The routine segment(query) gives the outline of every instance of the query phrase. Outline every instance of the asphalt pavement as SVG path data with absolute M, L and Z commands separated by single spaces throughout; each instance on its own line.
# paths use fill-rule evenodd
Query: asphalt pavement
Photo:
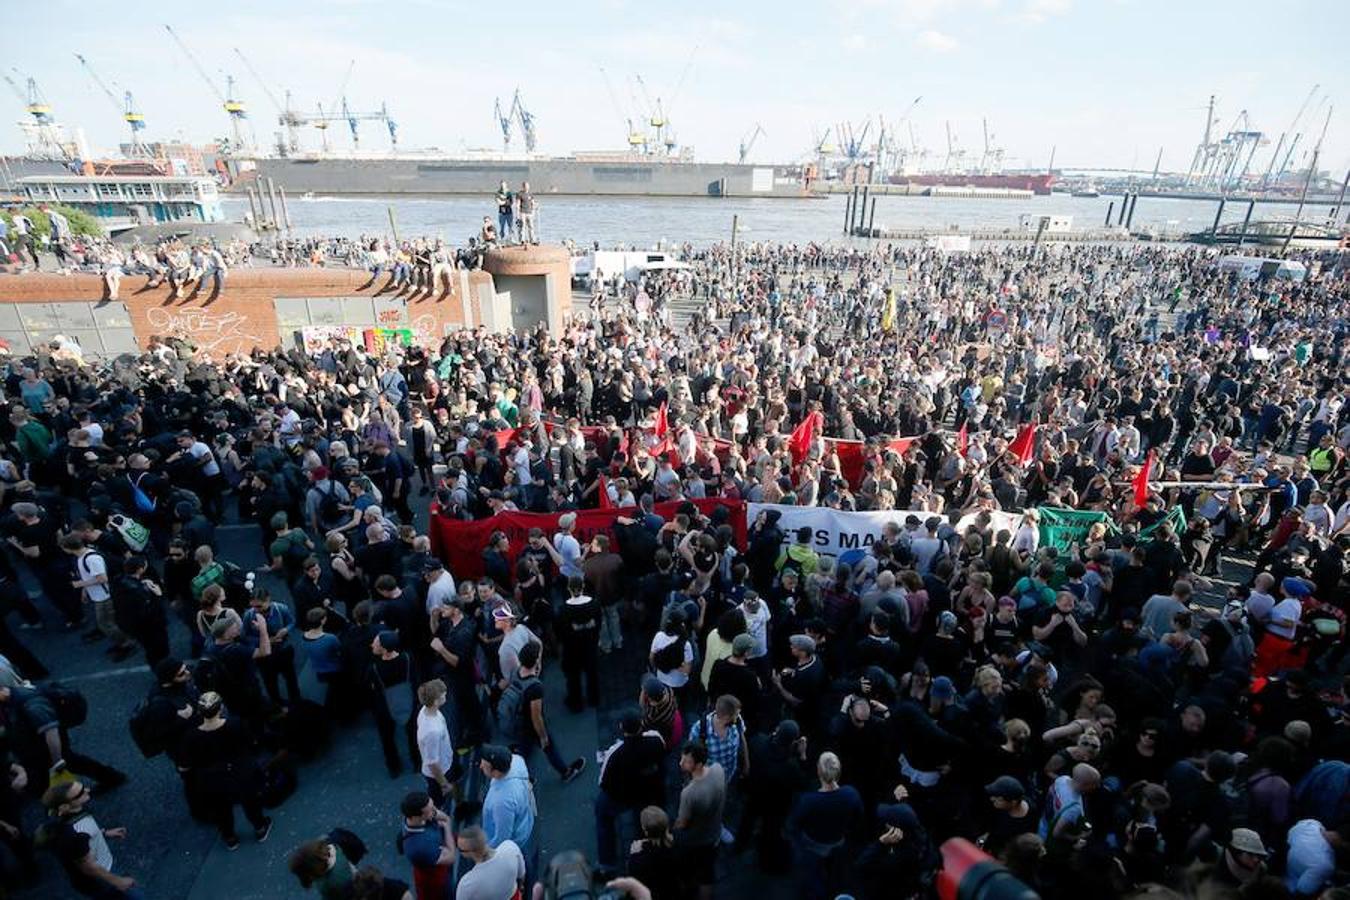
M 368 715 L 335 732 L 330 747 L 315 762 L 301 766 L 297 791 L 270 813 L 275 825 L 266 843 L 256 844 L 241 811 L 236 813 L 241 846 L 228 852 L 213 827 L 194 821 L 188 813 L 180 778 L 166 757 L 144 759 L 130 737 L 127 723 L 133 709 L 153 685 L 153 677 L 138 654 L 120 664 L 111 663 L 100 644 L 82 644 L 79 635 L 62 629 L 54 613 L 40 602 L 48 621 L 44 630 L 15 632 L 57 677 L 81 690 L 89 702 L 88 722 L 72 731 L 72 744 L 80 751 L 126 772 L 127 784 L 95 799 L 90 810 L 103 828 L 126 826 L 126 839 L 112 843 L 116 872 L 134 877 L 150 900 L 301 897 L 304 893 L 286 867 L 292 847 L 341 825 L 362 837 L 371 852 L 363 863 L 410 882 L 411 869 L 394 848 L 400 825 L 399 802 L 406 792 L 424 788 L 420 774 L 410 770 L 397 780 L 388 777 L 374 727 Z M 545 661 L 546 715 L 553 736 L 568 759 L 580 756 L 589 761 L 586 773 L 564 786 L 538 753 L 535 762 L 542 862 L 563 849 L 579 849 L 593 859 L 595 843 L 592 803 L 596 788 L 598 731 L 595 711 L 572 715 L 562 704 L 562 672 Z M 217 529 L 218 557 L 248 568 L 264 563 L 256 526 L 224 525 Z M 42 874 L 38 884 L 13 894 L 17 900 L 53 900 L 75 896 L 55 860 L 39 852 Z M 172 652 L 190 658 L 188 631 L 171 615 Z M 314 699 L 322 699 L 306 671 L 301 676 L 302 692 Z M 281 579 L 264 575 L 276 598 L 289 596 Z M 43 818 L 34 803 L 25 822 L 31 831 Z M 425 527 L 425 509 L 418 512 L 419 527 Z

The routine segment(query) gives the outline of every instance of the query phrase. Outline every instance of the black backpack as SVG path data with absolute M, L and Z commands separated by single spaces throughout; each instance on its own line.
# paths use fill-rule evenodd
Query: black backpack
M 247 572 L 232 562 L 222 561 L 223 575 L 222 585 L 226 594 L 226 605 L 237 610 L 247 610 L 252 596 L 251 580 Z
M 336 495 L 336 484 L 330 481 L 328 491 L 319 490 L 320 498 L 318 506 L 319 518 L 325 524 L 337 522 L 342 516 L 341 502 Z
M 52 706 L 55 711 L 61 727 L 68 729 L 80 726 L 87 720 L 88 710 L 87 700 L 80 691 L 59 681 L 49 681 L 41 686 L 39 690 Z
M 145 758 L 152 758 L 166 752 L 174 742 L 179 730 L 173 722 L 166 717 L 163 703 L 156 697 L 150 697 L 141 701 L 134 710 L 128 723 L 132 739 Z M 176 712 L 169 712 L 175 721 L 178 718 Z
M 523 738 L 526 732 L 523 724 L 526 713 L 524 695 L 528 688 L 539 681 L 537 675 L 522 679 L 518 672 L 513 674 L 497 705 L 497 725 L 500 736 L 509 744 L 518 744 Z

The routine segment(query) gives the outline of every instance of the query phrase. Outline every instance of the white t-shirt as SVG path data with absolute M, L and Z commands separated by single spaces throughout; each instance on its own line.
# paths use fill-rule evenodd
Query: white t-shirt
M 672 688 L 682 688 L 688 683 L 689 677 L 687 673 L 677 668 L 668 672 L 657 671 L 656 676 L 665 686 Z M 669 645 L 675 642 L 678 638 L 660 631 L 653 637 L 650 648 L 650 653 L 654 655 Z M 684 662 L 692 664 L 694 660 L 693 642 L 686 639 L 684 647 Z
M 77 569 L 80 580 L 85 580 L 100 575 L 107 576 L 106 562 L 101 554 L 93 550 L 86 550 L 77 559 Z M 104 602 L 111 598 L 107 582 L 100 584 L 90 584 L 84 588 L 85 595 L 92 603 Z
M 1295 626 L 1286 626 L 1278 624 L 1281 620 L 1288 620 L 1298 624 L 1301 618 L 1301 604 L 1296 598 L 1284 598 L 1272 608 L 1266 628 L 1269 632 L 1287 640 L 1292 640 L 1295 635 Z
M 522 486 L 527 486 L 534 483 L 530 469 L 530 459 L 528 450 L 522 446 L 516 450 L 511 459 L 512 466 L 516 474 L 517 483 Z
M 199 460 L 205 457 L 209 457 L 209 461 L 202 467 L 202 474 L 208 477 L 214 477 L 220 475 L 221 470 L 210 449 L 205 443 L 198 441 L 192 444 L 187 451 L 194 459 Z
M 461 878 L 455 892 L 455 900 L 501 900 L 514 896 L 517 884 L 525 878 L 525 866 L 522 852 L 514 841 L 507 840 L 499 844 L 491 858 L 477 864 Z
M 442 574 L 429 584 L 426 599 L 426 611 L 429 615 L 437 608 L 448 605 L 456 597 L 456 585 L 452 576 L 448 571 L 442 570 Z
M 106 838 L 96 820 L 91 815 L 85 815 L 70 824 L 75 831 L 89 836 L 89 848 L 97 865 L 107 871 L 111 871 L 114 864 L 114 859 Z
M 745 620 L 747 632 L 754 641 L 754 645 L 746 658 L 759 658 L 767 655 L 767 626 L 771 615 L 767 604 L 761 599 L 756 612 L 752 612 L 746 604 L 742 603 L 739 608 Z
M 426 778 L 434 778 L 430 765 L 438 765 L 442 774 L 447 778 L 452 770 L 454 759 L 454 752 L 447 725 L 443 714 L 438 710 L 431 712 L 422 706 L 417 715 L 417 745 L 423 761 L 421 771 Z

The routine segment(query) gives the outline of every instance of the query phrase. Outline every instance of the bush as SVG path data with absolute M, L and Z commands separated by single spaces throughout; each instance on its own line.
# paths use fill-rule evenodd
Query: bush
M 55 205 L 55 209 L 67 218 L 75 235 L 104 236 L 105 231 L 96 218 L 83 211 L 67 206 Z M 36 236 L 44 238 L 50 236 L 50 224 L 48 216 L 38 208 L 29 206 L 18 210 L 33 222 Z M 13 224 L 11 211 L 0 212 L 0 217 L 12 230 Z

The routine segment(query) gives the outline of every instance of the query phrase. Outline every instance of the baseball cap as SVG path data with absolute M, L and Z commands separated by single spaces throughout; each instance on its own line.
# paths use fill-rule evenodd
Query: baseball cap
M 439 571 L 443 569 L 443 565 L 439 559 L 433 556 L 428 556 L 423 563 L 422 570 L 424 574 L 427 574 Z
M 1235 851 L 1261 856 L 1267 856 L 1268 852 L 1264 845 L 1260 836 L 1256 831 L 1248 828 L 1236 828 L 1232 830 L 1228 846 Z
M 949 677 L 945 676 L 938 676 L 933 682 L 930 691 L 932 697 L 939 700 L 945 700 L 954 698 L 956 694 L 955 685 Z
M 732 651 L 735 656 L 745 656 L 754 648 L 754 640 L 751 635 L 743 633 L 735 637 L 732 642 Z
M 492 615 L 494 621 L 513 620 L 517 617 L 509 604 L 503 603 L 494 609 Z
M 991 797 L 1010 800 L 1019 800 L 1025 797 L 1025 787 L 1014 777 L 1004 774 L 985 786 L 985 793 Z
M 483 745 L 480 752 L 480 757 L 489 764 L 494 771 L 507 772 L 510 768 L 512 760 L 509 748 L 499 745 Z
M 1281 590 L 1285 595 L 1295 597 L 1305 597 L 1312 593 L 1311 585 L 1303 579 L 1291 576 L 1283 579 L 1281 583 Z

